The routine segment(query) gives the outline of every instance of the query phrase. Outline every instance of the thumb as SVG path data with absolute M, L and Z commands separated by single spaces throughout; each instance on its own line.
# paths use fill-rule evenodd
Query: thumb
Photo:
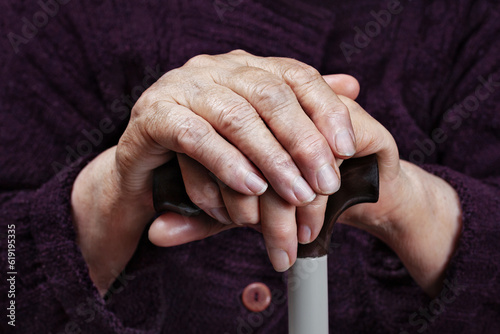
M 353 100 L 355 100 L 359 94 L 360 88 L 359 82 L 352 76 L 344 74 L 332 74 L 330 75 L 324 75 L 323 78 L 334 92 L 338 95 L 343 95 Z
M 172 212 L 167 212 L 156 218 L 149 229 L 148 236 L 150 241 L 154 244 L 161 247 L 167 247 L 181 245 L 189 242 L 203 239 L 218 233 L 238 226 L 234 224 L 223 224 L 204 214 L 198 216 L 190 217 L 183 216 Z

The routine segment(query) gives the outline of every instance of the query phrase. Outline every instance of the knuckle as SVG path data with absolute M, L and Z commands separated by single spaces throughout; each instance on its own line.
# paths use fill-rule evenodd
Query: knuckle
M 237 49 L 233 50 L 229 52 L 228 53 L 228 54 L 237 55 L 249 55 L 249 53 L 244 50 L 240 49 Z
M 136 159 L 134 158 L 135 144 L 131 139 L 129 135 L 124 134 L 120 139 L 116 149 L 115 158 L 116 163 L 117 167 L 119 173 L 125 171 L 129 170 L 134 163 Z
M 133 107 L 131 117 L 132 118 L 141 116 L 149 111 L 153 111 L 165 106 L 168 103 L 176 103 L 178 97 L 186 93 L 186 88 L 187 86 L 194 95 L 200 92 L 202 88 L 202 84 L 197 80 L 193 79 L 192 71 L 188 71 L 178 68 L 170 71 L 165 74 L 156 82 L 145 91 L 143 93 L 136 102 Z
M 212 202 L 218 202 L 218 200 L 220 196 L 220 192 L 219 187 L 216 183 L 212 182 L 209 182 L 204 185 L 202 190 L 201 192 L 205 198 L 209 199 Z
M 292 146 L 291 153 L 297 160 L 312 162 L 316 161 L 324 156 L 325 152 L 329 151 L 329 147 L 325 139 L 319 134 L 313 131 L 308 131 L 295 141 Z
M 298 61 L 292 60 L 287 66 L 284 72 L 284 77 L 292 82 L 296 82 L 302 85 L 311 83 L 321 78 L 320 73 L 316 69 L 311 66 Z
M 149 134 L 153 137 L 161 130 L 162 118 L 161 116 L 169 116 L 170 109 L 168 105 L 163 101 L 157 101 L 151 103 L 148 108 L 147 106 L 142 112 L 138 113 L 135 120 L 138 127 L 143 129 Z
M 137 101 L 135 105 L 132 108 L 130 114 L 130 121 L 133 121 L 141 117 L 146 112 L 147 108 L 145 108 L 144 104 L 140 103 L 140 101 Z
M 317 122 L 321 122 L 325 124 L 328 124 L 334 128 L 338 128 L 344 126 L 350 127 L 352 123 L 353 109 L 343 104 L 331 104 L 328 109 L 319 115 L 316 116 L 319 117 L 315 119 L 315 123 Z
M 296 170 L 296 166 L 290 155 L 283 151 L 279 151 L 277 152 L 268 152 L 266 157 L 262 163 L 263 169 L 269 171 L 274 171 L 280 183 L 285 181 L 285 175 L 284 171 Z
M 203 194 L 195 190 L 193 190 L 190 188 L 186 188 L 186 192 L 188 195 L 191 201 L 200 208 L 204 209 L 206 208 L 208 203 L 207 199 L 203 196 Z
M 265 108 L 270 108 L 276 111 L 282 110 L 288 107 L 296 101 L 295 95 L 289 86 L 284 82 L 280 80 L 267 80 L 256 85 L 251 95 L 252 99 L 256 101 L 259 105 Z
M 126 130 L 120 138 L 116 150 L 115 159 L 118 169 L 124 171 L 129 169 L 136 163 L 149 154 L 156 154 L 164 149 L 155 141 L 156 135 L 155 130 L 160 122 L 153 118 L 157 118 L 156 113 L 149 112 L 130 120 Z
M 158 99 L 158 95 L 155 86 L 153 85 L 142 94 L 136 102 L 132 108 L 131 113 L 131 119 L 139 118 L 154 108 L 153 106 Z
M 193 117 L 187 117 L 178 122 L 174 126 L 174 141 L 183 153 L 190 155 L 194 154 L 209 141 L 212 134 L 212 130 L 206 122 Z
M 349 115 L 349 108 L 343 103 L 338 103 L 332 106 L 332 113 L 335 115 Z
M 272 157 L 272 161 L 269 162 L 278 170 L 285 170 L 293 168 L 295 168 L 295 164 L 292 159 L 288 154 L 282 154 L 276 157 Z
M 227 129 L 231 133 L 239 133 L 243 131 L 247 131 L 255 127 L 253 126 L 260 121 L 260 118 L 251 105 L 245 101 L 233 101 L 227 103 L 222 109 L 218 116 L 217 122 L 222 129 Z
M 155 98 L 167 98 L 172 99 L 179 94 L 184 94 L 188 86 L 190 89 L 193 84 L 198 82 L 197 77 L 198 69 L 191 68 L 188 66 L 182 66 L 182 67 L 173 69 L 163 75 L 152 87 L 156 88 L 155 89 Z
M 214 60 L 212 56 L 205 54 L 201 54 L 193 57 L 186 62 L 184 66 L 188 67 L 193 66 L 197 67 L 202 66 L 206 66 L 212 64 Z
M 186 186 L 186 191 L 189 197 L 194 204 L 203 209 L 210 208 L 217 206 L 218 198 L 218 190 L 217 186 L 213 184 L 208 183 L 204 185 L 202 190 L 200 192 L 199 186 L 194 187 L 190 186 Z

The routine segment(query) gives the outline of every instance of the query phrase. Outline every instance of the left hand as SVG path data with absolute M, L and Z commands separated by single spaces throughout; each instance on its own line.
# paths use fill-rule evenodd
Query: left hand
M 434 296 L 441 290 L 444 273 L 457 244 L 462 226 L 460 202 L 456 191 L 444 180 L 427 172 L 416 165 L 400 159 L 396 143 L 388 131 L 364 111 L 356 102 L 344 97 L 340 97 L 349 109 L 357 141 L 357 151 L 354 157 L 360 157 L 377 152 L 380 175 L 380 188 L 379 201 L 375 203 L 364 203 L 351 207 L 340 217 L 339 221 L 362 229 L 381 239 L 396 252 L 411 275 L 427 294 Z
M 457 194 L 453 188 L 443 180 L 406 161 L 400 160 L 396 143 L 389 131 L 374 119 L 353 100 L 344 96 L 339 96 L 349 110 L 357 142 L 355 158 L 377 153 L 380 176 L 380 197 L 378 203 L 366 203 L 352 207 L 341 216 L 340 222 L 365 230 L 384 241 L 395 251 L 418 284 L 430 295 L 437 294 L 440 289 L 444 271 L 455 248 L 461 229 L 461 212 Z M 312 215 L 316 218 L 324 216 L 327 197 L 320 195 L 309 205 L 298 209 L 283 200 L 270 188 L 260 199 L 260 225 L 263 230 L 267 247 L 289 243 L 289 231 L 283 229 L 283 233 L 268 233 L 271 226 L 274 231 L 281 231 L 276 225 L 294 222 L 304 216 Z M 235 224 L 223 224 L 201 218 L 187 219 L 171 213 L 167 213 L 159 217 L 150 228 L 149 235 L 151 241 L 160 246 L 172 246 L 203 238 L 236 226 Z M 224 202 L 228 212 L 232 212 L 231 201 Z M 311 241 L 317 237 L 319 228 L 311 232 Z M 337 93 L 336 82 L 326 80 Z M 195 173 L 205 173 L 200 165 Z M 236 194 L 232 190 L 222 187 L 232 194 Z M 238 194 L 241 201 L 246 196 Z M 295 261 L 291 258 L 290 265 Z

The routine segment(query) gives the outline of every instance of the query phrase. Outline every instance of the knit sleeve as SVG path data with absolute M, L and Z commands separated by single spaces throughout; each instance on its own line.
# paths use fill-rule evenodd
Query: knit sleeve
M 14 303 L 13 322 L 1 322 L 2 332 L 9 332 L 8 326 L 12 326 L 25 332 L 63 332 L 68 329 L 74 331 L 81 327 L 80 323 L 94 312 L 97 316 L 96 322 L 102 323 L 105 318 L 110 316 L 104 309 L 104 301 L 98 294 L 89 277 L 87 267 L 75 241 L 75 232 L 72 224 L 70 202 L 72 183 L 87 159 L 83 159 L 62 171 L 37 189 L 4 192 L 1 197 L 1 231 L 12 231 L 15 240 L 12 257 L 8 268 L 5 256 L 2 256 L 2 269 L 9 268 L 11 281 L 2 280 L 0 284 L 2 291 L 14 290 L 6 303 Z M 7 255 L 7 246 L 2 241 L 1 246 L 2 255 Z M 110 327 L 102 325 L 103 329 Z M 85 305 L 90 305 L 86 310 Z M 6 296 L 2 294 L 4 301 Z
M 500 238 L 500 186 L 471 177 L 445 166 L 429 165 L 424 165 L 423 168 L 447 181 L 457 192 L 461 203 L 463 227 L 456 251 L 452 258 L 446 273 L 444 288 L 439 296 L 429 304 L 432 322 L 420 315 L 413 318 L 413 328 L 422 328 L 432 324 L 432 330 L 455 328 L 459 332 L 465 324 L 472 327 L 465 332 L 491 333 L 492 328 L 500 328 L 500 321 L 498 317 L 500 292 L 500 249 L 498 245 Z
M 426 139 L 419 139 L 415 150 L 410 153 L 409 160 L 425 160 L 422 168 L 446 180 L 457 192 L 461 203 L 463 226 L 457 248 L 446 272 L 445 286 L 441 294 L 428 305 L 431 312 L 429 317 L 418 312 L 410 319 L 411 329 L 421 332 L 429 328 L 434 332 L 491 333 L 500 328 L 500 246 L 500 100 L 500 45 L 497 41 L 500 30 L 498 7 L 491 6 L 481 13 L 472 8 L 468 17 L 468 35 L 457 46 L 453 68 L 435 103 L 435 114 L 441 115 Z
M 126 123 L 130 106 L 119 100 L 120 96 L 139 83 L 145 66 L 131 66 L 127 73 L 136 80 L 126 81 L 119 60 L 114 68 L 94 54 L 88 39 L 107 39 L 91 31 L 87 22 L 89 16 L 77 2 L 54 2 L 10 3 L 5 1 L 0 4 L 2 15 L 0 26 L 7 36 L 0 41 L 0 160 L 1 171 L 0 176 L 0 303 L 4 314 L 0 323 L 0 333 L 149 333 L 156 322 L 157 315 L 151 312 L 140 328 L 124 324 L 100 295 L 90 279 L 87 267 L 77 243 L 72 219 L 70 199 L 73 182 L 82 168 L 98 154 L 116 143 Z M 112 287 L 123 290 L 124 282 L 129 276 L 116 273 L 117 280 Z M 35 20 L 49 20 L 43 24 Z M 5 312 L 12 316 L 6 319 Z

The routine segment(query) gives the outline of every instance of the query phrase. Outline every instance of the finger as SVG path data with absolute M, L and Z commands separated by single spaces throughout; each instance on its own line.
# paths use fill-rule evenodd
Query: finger
M 298 229 L 298 241 L 303 244 L 309 243 L 316 239 L 320 232 L 322 228 L 324 222 L 327 200 L 328 202 L 328 196 L 318 195 L 315 200 L 306 206 L 300 207 L 297 208 L 296 216 Z
M 318 145 L 312 145 L 306 150 L 304 145 L 299 138 L 291 133 L 300 133 L 295 125 L 302 124 L 300 118 L 305 118 L 302 122 L 310 122 L 310 132 L 315 132 L 318 138 L 324 141 L 323 149 L 332 161 L 333 157 L 327 144 L 303 111 L 295 122 L 284 116 L 281 122 L 287 122 L 289 128 L 271 132 L 252 105 L 243 97 L 226 87 L 215 84 L 209 87 L 203 87 L 194 95 L 187 95 L 184 102 L 192 110 L 208 121 L 214 128 L 231 142 L 247 156 L 262 172 L 266 178 L 287 201 L 296 205 L 302 205 L 311 201 L 315 198 L 315 193 L 306 180 L 302 176 L 301 172 L 290 155 L 281 144 L 285 139 L 289 142 L 293 141 L 302 145 L 305 152 L 313 151 Z M 230 84 L 226 82 L 232 88 L 245 82 L 248 78 L 240 77 Z M 304 157 L 302 165 L 315 157 L 320 155 L 316 152 L 310 153 L 308 159 Z M 329 161 L 324 159 L 319 164 L 329 165 Z M 278 136 L 279 131 L 286 133 L 289 139 L 282 135 Z M 272 123 L 279 123 L 280 119 L 272 119 Z M 256 69 L 268 77 L 267 72 Z M 335 186 L 329 191 L 336 191 Z M 280 138 L 276 139 L 275 135 Z M 292 146 L 290 142 L 288 146 Z
M 327 141 L 301 107 L 294 93 L 289 86 L 278 77 L 258 68 L 244 67 L 238 67 L 232 71 L 220 73 L 214 77 L 215 81 L 240 95 L 252 105 L 269 128 L 274 136 L 284 148 L 314 191 L 321 194 L 330 194 L 338 190 L 339 183 L 338 170 L 335 164 L 334 156 Z M 259 167 L 278 193 L 288 200 L 283 194 L 283 185 L 290 185 L 296 192 L 301 190 L 305 185 L 302 178 L 297 178 L 296 174 L 288 173 L 290 162 L 289 158 L 283 159 L 272 152 L 274 156 L 270 159 L 260 154 L 253 153 L 256 160 L 246 153 L 255 164 Z M 301 195 L 311 201 L 310 192 L 307 188 L 307 192 Z M 262 151 L 262 146 L 257 145 L 258 153 Z M 265 170 L 271 170 L 271 174 L 267 175 Z M 257 142 L 259 137 L 252 136 Z M 276 178 L 281 181 L 273 183 Z M 285 184 L 281 179 L 285 178 Z
M 357 151 L 354 157 L 361 157 L 372 154 L 377 154 L 380 178 L 381 176 L 381 184 L 383 178 L 394 179 L 400 171 L 399 164 L 400 163 L 398 149 L 394 139 L 388 130 L 370 115 L 356 102 L 344 96 L 339 96 L 345 104 L 349 107 L 355 132 L 358 139 L 357 146 Z
M 276 271 L 282 272 L 287 270 L 295 261 L 297 256 L 297 229 L 295 217 L 295 207 L 282 199 L 271 187 L 260 197 L 261 217 L 261 221 L 262 231 L 269 257 Z
M 300 104 L 326 139 L 336 156 L 347 158 L 352 156 L 355 152 L 356 142 L 348 110 L 347 108 L 328 85 L 316 69 L 308 65 L 293 59 L 269 57 L 258 57 L 248 54 L 240 54 L 240 61 L 246 65 L 258 67 L 275 74 L 283 79 L 291 88 L 295 94 Z
M 277 61 L 268 69 L 276 69 L 295 93 L 301 105 L 328 141 L 332 150 L 340 157 L 351 157 L 355 152 L 355 139 L 349 114 L 348 109 L 331 89 L 321 76 L 317 70 L 312 67 L 294 60 L 289 60 L 285 62 L 281 61 Z
M 143 151 L 155 155 L 154 147 L 166 148 L 176 152 L 184 153 L 200 163 L 213 173 L 222 181 L 229 186 L 239 192 L 248 195 L 261 195 L 267 188 L 267 184 L 256 167 L 236 148 L 219 135 L 208 122 L 185 107 L 175 104 L 162 101 L 158 101 L 152 106 L 154 112 L 146 113 L 145 119 L 136 122 L 143 123 L 138 125 L 143 133 L 136 135 L 137 139 L 135 145 L 130 145 L 135 154 L 141 156 Z M 149 138 L 153 143 L 147 142 Z M 137 157 L 127 159 L 132 160 Z
M 233 223 L 229 225 L 220 223 L 213 219 L 205 215 L 190 217 L 186 217 L 172 212 L 168 212 L 156 218 L 150 227 L 148 233 L 149 240 L 157 246 L 166 247 L 181 245 L 189 242 L 203 239 L 223 231 L 236 227 Z
M 219 187 L 213 176 L 211 176 L 209 171 L 202 165 L 184 154 L 177 154 L 179 164 L 186 191 L 192 202 L 213 218 L 222 223 L 226 224 L 230 224 L 231 220 L 225 207 Z
M 354 100 L 358 97 L 360 90 L 360 86 L 358 81 L 353 77 L 349 75 L 343 74 L 332 74 L 330 75 L 323 75 L 324 80 L 337 95 L 342 95 Z
M 219 181 L 219 185 L 223 200 L 231 221 L 238 225 L 255 224 L 259 223 L 260 219 L 259 204 L 259 200 L 257 196 L 249 196 L 238 193 L 226 185 Z

